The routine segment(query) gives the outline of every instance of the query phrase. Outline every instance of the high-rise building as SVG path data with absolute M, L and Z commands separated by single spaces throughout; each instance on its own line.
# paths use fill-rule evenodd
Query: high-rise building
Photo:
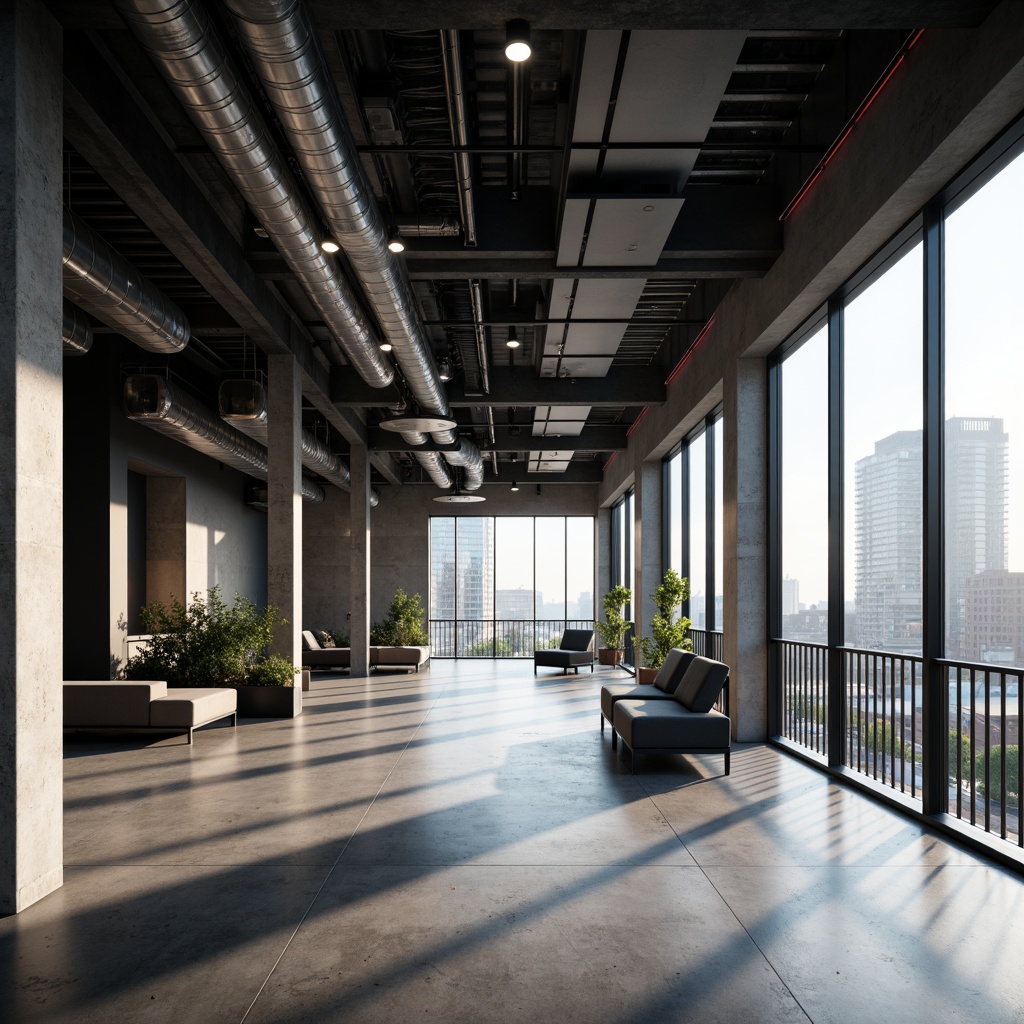
M 953 417 L 946 421 L 945 440 L 945 524 L 946 653 L 950 658 L 968 657 L 966 596 L 968 580 L 980 573 L 1007 569 L 1008 494 L 1008 437 L 1001 418 Z
M 799 611 L 799 580 L 786 577 L 782 582 L 782 615 L 796 615 Z
M 987 570 L 967 578 L 964 589 L 964 642 L 961 656 L 966 660 L 996 664 L 1019 665 L 1024 664 L 1024 572 L 1010 572 L 1003 570 Z
M 855 569 L 856 637 L 847 637 L 847 643 L 864 648 L 913 653 L 921 651 L 922 431 L 899 431 L 875 443 L 875 451 L 855 464 Z

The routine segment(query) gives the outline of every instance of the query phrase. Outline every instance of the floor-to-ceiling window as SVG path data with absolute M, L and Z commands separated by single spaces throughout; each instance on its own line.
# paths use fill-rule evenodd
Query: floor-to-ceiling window
M 665 567 L 674 569 L 689 580 L 690 594 L 684 613 L 691 619 L 691 637 L 696 652 L 718 659 L 722 656 L 724 550 L 722 541 L 723 525 L 723 424 L 721 410 L 716 410 L 666 458 L 664 469 L 663 514 L 665 518 Z
M 1024 255 L 1020 241 L 1024 227 L 1024 155 L 1019 155 L 978 188 L 969 188 L 945 209 L 944 456 L 944 648 L 948 674 L 949 788 L 951 811 L 991 830 L 1019 835 L 1020 778 L 1019 705 L 1024 659 L 1024 407 L 1021 395 L 1024 355 L 1019 299 L 1024 273 Z
M 611 507 L 611 587 L 622 584 L 632 590 L 634 583 L 634 493 L 631 489 Z M 633 644 L 634 630 L 631 624 L 625 639 L 625 652 L 623 658 L 626 665 L 633 665 Z M 632 624 L 633 618 L 633 600 L 623 608 L 624 617 Z
M 430 519 L 430 632 L 432 658 L 531 657 L 536 647 L 557 646 L 565 628 L 592 628 L 594 617 L 594 521 L 592 517 L 539 516 L 535 517 L 437 516 Z
M 916 801 L 927 814 L 948 813 L 1024 846 L 1019 810 L 1019 693 L 1024 674 L 1024 449 L 1024 415 L 1018 393 L 1024 360 L 1017 295 L 1024 272 L 1024 155 L 1023 124 L 1005 135 L 830 299 L 826 311 L 783 346 L 772 366 L 772 477 L 778 481 L 774 518 L 772 694 L 775 730 L 783 741 Z

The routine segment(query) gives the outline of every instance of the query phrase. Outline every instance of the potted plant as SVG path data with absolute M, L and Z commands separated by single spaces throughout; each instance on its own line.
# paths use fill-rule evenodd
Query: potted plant
M 623 645 L 625 634 L 630 624 L 622 615 L 623 608 L 631 599 L 632 594 L 630 589 L 619 583 L 605 594 L 602 600 L 605 613 L 605 622 L 596 622 L 596 628 L 604 644 L 598 651 L 599 664 L 616 666 L 621 662 L 624 652 Z
M 400 587 L 395 593 L 387 616 L 383 622 L 374 624 L 371 630 L 370 641 L 371 645 L 380 647 L 423 646 L 429 645 L 429 637 L 423 624 L 426 613 L 422 606 L 420 594 L 408 595 Z
M 650 597 L 658 609 L 651 621 L 651 636 L 637 637 L 633 644 L 638 653 L 638 667 L 641 660 L 647 665 L 645 669 L 638 668 L 638 682 L 652 682 L 668 654 L 674 648 L 692 651 L 692 641 L 689 636 L 691 620 L 682 616 L 675 618 L 676 611 L 689 596 L 689 584 L 687 579 L 681 577 L 671 567 L 664 575 L 662 583 Z
M 238 716 L 243 717 L 293 717 L 301 712 L 301 688 L 293 685 L 297 670 L 285 657 L 267 653 L 278 611 L 271 605 L 260 611 L 250 600 L 236 595 L 234 606 L 227 606 L 217 585 L 203 594 L 195 592 L 188 606 L 174 598 L 169 607 L 157 601 L 141 610 L 143 630 L 152 635 L 145 648 L 128 660 L 123 671 L 127 679 L 165 680 L 169 687 L 234 687 L 238 693 Z

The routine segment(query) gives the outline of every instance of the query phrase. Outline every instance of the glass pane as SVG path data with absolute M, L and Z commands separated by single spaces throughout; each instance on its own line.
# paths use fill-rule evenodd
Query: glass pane
M 535 573 L 537 593 L 537 619 L 564 620 L 566 611 L 565 542 L 565 519 L 560 517 L 537 517 L 535 521 L 536 527 L 536 544 Z
M 567 605 L 566 614 L 569 619 L 582 621 L 588 623 L 594 619 L 594 596 L 593 592 L 594 570 L 594 521 L 592 517 L 569 517 L 566 521 L 566 577 Z
M 682 452 L 677 452 L 668 462 L 668 488 L 665 504 L 665 512 L 669 525 L 668 534 L 669 542 L 668 565 L 681 575 L 683 574 L 682 558 Z
M 781 590 L 782 638 L 822 643 L 827 642 L 828 551 L 828 330 L 823 327 L 787 356 L 781 366 L 781 497 L 782 571 Z
M 429 632 L 432 657 L 451 657 L 455 656 L 455 641 L 454 626 L 456 583 L 455 560 L 455 517 L 431 517 L 430 522 L 430 583 L 428 613 L 430 624 Z
M 532 517 L 498 517 L 495 522 L 495 615 L 497 619 L 514 620 L 532 620 L 534 616 L 534 521 Z
M 707 620 L 706 613 L 707 556 L 706 517 L 706 500 L 707 448 L 705 435 L 701 434 L 688 445 L 689 478 L 689 574 L 690 588 L 689 615 L 694 629 L 705 629 Z
M 477 620 L 493 618 L 494 564 L 494 521 L 492 517 L 458 517 L 456 527 L 457 575 L 457 617 L 461 620 Z
M 922 248 L 919 243 L 862 292 L 845 310 L 844 332 L 845 582 L 847 608 L 853 601 L 854 617 L 847 625 L 846 645 L 865 649 L 920 654 L 922 631 L 921 565 L 922 551 L 922 420 Z
M 713 618 L 709 627 L 720 631 L 723 627 L 724 616 L 724 558 L 723 535 L 724 523 L 723 456 L 724 440 L 723 421 L 720 416 L 714 423 L 714 471 L 715 477 L 714 500 L 714 533 L 715 539 L 714 550 L 715 588 Z
M 1020 396 L 1022 358 L 1019 298 L 1024 262 L 1019 236 L 1024 226 L 1024 157 L 1017 158 L 946 219 L 945 294 L 945 535 L 946 656 L 996 666 L 1024 666 L 1024 465 L 1024 408 Z M 998 709 L 998 695 L 989 687 L 988 700 Z M 1014 721 L 1007 727 L 1015 732 L 1017 694 L 1013 693 Z M 985 686 L 975 686 L 975 699 L 982 698 Z M 1004 731 L 993 721 L 993 732 Z

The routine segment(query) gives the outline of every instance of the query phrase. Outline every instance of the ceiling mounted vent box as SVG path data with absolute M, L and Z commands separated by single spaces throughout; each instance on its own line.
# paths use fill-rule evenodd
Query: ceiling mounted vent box
M 372 81 L 364 87 L 361 102 L 370 134 L 370 143 L 380 145 L 401 145 L 405 141 L 401 129 L 401 119 L 396 100 L 389 92 L 387 86 Z

